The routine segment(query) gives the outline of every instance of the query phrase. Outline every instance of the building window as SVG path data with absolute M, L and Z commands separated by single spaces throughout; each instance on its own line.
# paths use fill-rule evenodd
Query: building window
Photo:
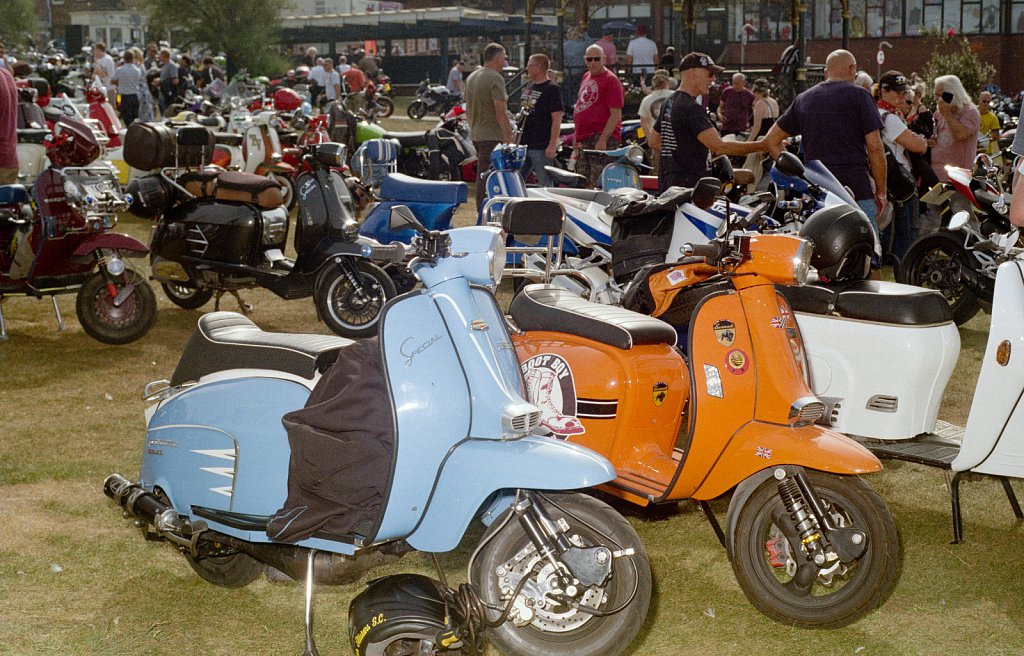
M 1011 6 L 1011 18 L 1010 31 L 1017 33 L 1024 33 L 1024 1 L 1020 0 L 1014 0 Z
M 109 29 L 110 37 L 110 41 L 107 45 L 112 48 L 121 48 L 124 44 L 122 29 L 119 27 L 112 27 Z

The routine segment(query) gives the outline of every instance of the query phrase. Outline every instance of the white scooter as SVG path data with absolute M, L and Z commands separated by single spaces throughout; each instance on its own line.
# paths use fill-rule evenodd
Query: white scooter
M 240 104 L 238 99 L 232 99 L 232 109 L 228 122 L 228 131 L 242 136 L 241 141 L 231 140 L 228 135 L 218 135 L 213 158 L 213 163 L 226 169 L 246 172 L 269 177 L 279 182 L 283 186 L 285 204 L 289 211 L 294 207 L 297 199 L 295 191 L 294 177 L 297 173 L 294 166 L 282 160 L 284 153 L 274 123 L 276 119 L 276 111 L 266 110 L 251 114 Z

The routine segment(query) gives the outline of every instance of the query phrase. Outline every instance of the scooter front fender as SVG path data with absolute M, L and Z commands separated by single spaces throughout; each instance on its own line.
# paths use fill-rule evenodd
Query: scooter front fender
M 528 436 L 515 441 L 468 440 L 457 446 L 444 464 L 422 520 L 406 540 L 415 549 L 430 552 L 445 552 L 455 548 L 461 540 L 473 518 L 481 513 L 483 504 L 496 492 L 507 490 L 507 495 L 488 507 L 490 520 L 504 511 L 513 501 L 515 489 L 566 490 L 590 487 L 615 479 L 615 469 L 603 456 L 583 447 L 547 437 Z
M 722 495 L 756 472 L 785 465 L 794 465 L 835 474 L 864 474 L 882 470 L 882 463 L 870 451 L 850 438 L 817 425 L 791 426 L 751 421 L 738 430 L 720 456 L 717 463 L 692 495 L 697 500 L 709 500 Z
M 76 248 L 72 255 L 78 257 L 90 255 L 98 249 L 108 249 L 120 251 L 129 257 L 142 257 L 149 253 L 149 248 L 139 240 L 126 234 L 116 233 L 100 233 L 83 240 Z

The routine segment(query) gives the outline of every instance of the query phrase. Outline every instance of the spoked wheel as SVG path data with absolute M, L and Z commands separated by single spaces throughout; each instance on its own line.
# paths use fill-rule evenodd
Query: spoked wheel
M 132 342 L 144 336 L 155 323 L 157 307 L 155 295 L 143 277 L 132 269 L 126 269 L 123 274 L 113 277 L 109 284 L 104 274 L 97 272 L 87 279 L 79 290 L 76 301 L 76 313 L 85 332 L 98 341 L 110 344 L 122 344 Z M 130 284 L 132 290 L 125 292 Z
M 427 107 L 425 102 L 419 98 L 411 102 L 407 109 L 407 115 L 411 118 L 417 120 L 421 119 L 427 114 Z
M 380 109 L 377 115 L 380 118 L 388 118 L 393 115 L 395 108 L 393 100 L 389 97 L 385 96 L 377 96 L 376 101 Z
M 295 207 L 297 200 L 297 196 L 294 182 L 289 176 L 282 173 L 273 173 L 270 177 L 282 185 L 282 191 L 285 207 L 289 213 Z
M 908 250 L 901 261 L 897 274 L 897 280 L 902 283 L 936 290 L 942 293 L 950 307 L 956 325 L 962 325 L 975 316 L 980 309 L 980 305 L 977 296 L 965 283 L 963 279 L 970 255 L 960 242 L 946 235 L 936 234 L 917 240 Z
M 845 564 L 837 560 L 826 561 L 820 568 L 807 556 L 780 497 L 778 482 L 772 477 L 760 485 L 741 508 L 730 507 L 729 515 L 738 512 L 730 555 L 735 575 L 747 598 L 764 614 L 781 623 L 807 628 L 838 628 L 856 621 L 883 603 L 888 597 L 896 583 L 900 560 L 899 538 L 892 515 L 882 499 L 858 477 L 833 475 L 807 470 L 807 478 L 825 505 L 835 526 L 858 529 L 866 534 L 867 546 L 858 559 Z
M 321 318 L 333 332 L 343 337 L 360 338 L 376 334 L 381 313 L 387 300 L 397 295 L 395 285 L 386 273 L 379 267 L 367 261 L 353 259 L 346 263 L 328 265 L 320 275 L 315 288 L 315 301 Z
M 651 573 L 646 553 L 635 531 L 623 517 L 601 501 L 578 493 L 557 493 L 538 498 L 551 501 L 544 506 L 556 524 L 564 520 L 568 525 L 565 535 L 576 548 L 603 546 L 617 553 L 632 551 L 632 555 L 613 557 L 610 579 L 603 585 L 575 591 L 574 601 L 580 605 L 613 613 L 605 616 L 591 614 L 560 601 L 557 597 L 572 597 L 560 585 L 552 564 L 540 554 L 515 516 L 504 522 L 510 511 L 494 522 L 484 536 L 471 564 L 470 578 L 485 603 L 503 608 L 518 589 L 512 612 L 513 618 L 487 633 L 501 653 L 528 656 L 609 656 L 621 653 L 634 638 L 645 618 L 651 595 Z
M 198 309 L 207 303 L 213 297 L 213 291 L 208 289 L 202 289 L 185 285 L 175 284 L 161 283 L 162 288 L 170 301 L 181 308 L 188 310 Z

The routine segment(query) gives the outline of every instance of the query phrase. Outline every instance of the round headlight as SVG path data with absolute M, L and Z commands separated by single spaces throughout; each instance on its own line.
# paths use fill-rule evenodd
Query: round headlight
M 490 273 L 495 289 L 500 284 L 505 266 L 506 262 L 506 246 L 503 240 L 499 240 L 492 252 L 492 258 L 490 263 L 491 267 Z
M 639 164 L 643 162 L 644 158 L 644 153 L 643 149 L 639 146 L 633 145 L 628 149 L 627 153 L 627 157 L 631 162 L 635 164 Z
M 803 240 L 797 251 L 793 259 L 793 274 L 796 284 L 802 285 L 805 284 L 809 273 L 813 248 L 813 244 L 809 241 Z

